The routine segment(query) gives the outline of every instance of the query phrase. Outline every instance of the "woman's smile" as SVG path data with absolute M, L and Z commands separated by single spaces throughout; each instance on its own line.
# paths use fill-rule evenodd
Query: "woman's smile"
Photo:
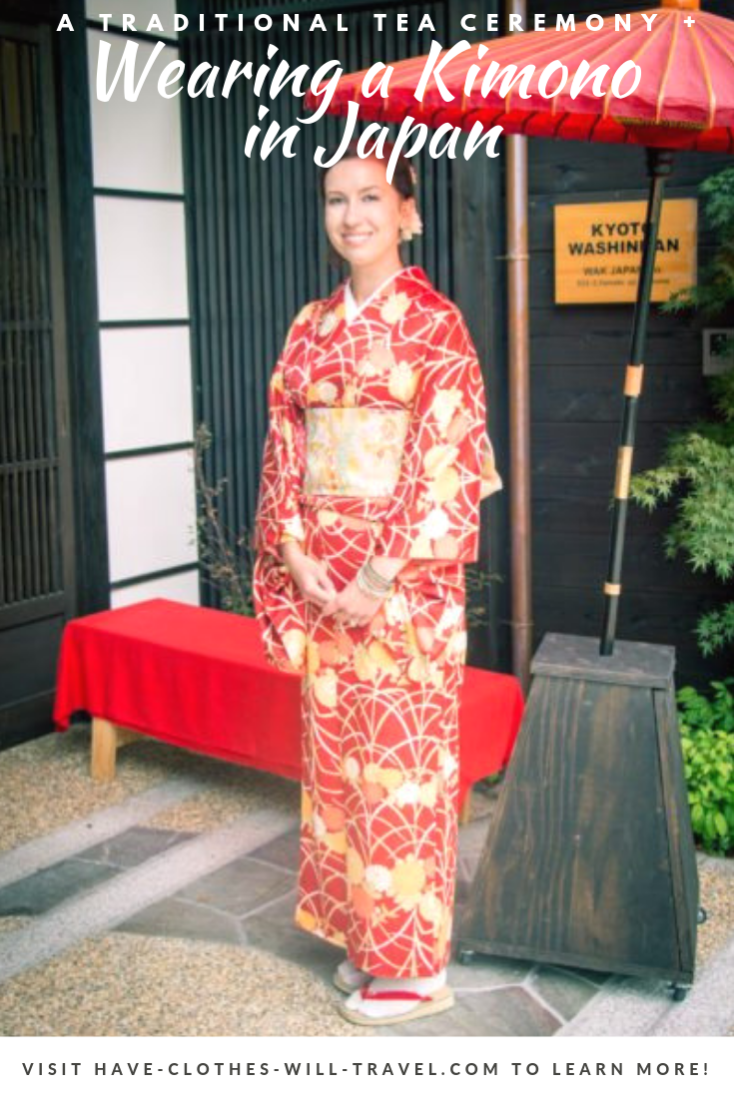
M 333 248 L 350 264 L 356 290 L 365 294 L 391 273 L 402 267 L 399 251 L 401 226 L 414 208 L 413 199 L 405 199 L 387 180 L 384 163 L 375 157 L 349 159 L 340 162 L 328 171 L 324 185 L 326 231 Z

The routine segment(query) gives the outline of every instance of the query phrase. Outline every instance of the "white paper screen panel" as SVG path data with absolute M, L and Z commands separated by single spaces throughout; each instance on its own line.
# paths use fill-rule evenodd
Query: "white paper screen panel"
M 118 26 L 122 26 L 122 14 L 135 15 L 135 28 L 139 31 L 145 31 L 152 15 L 158 15 L 163 26 L 165 37 L 174 37 L 173 25 L 176 8 L 176 0 L 86 0 L 86 17 L 91 20 L 100 21 L 100 12 L 112 15 L 110 23 Z
M 107 35 L 91 30 L 88 37 L 94 183 L 96 187 L 181 193 L 183 189 L 180 106 L 180 96 L 168 100 L 159 94 L 157 84 L 159 75 L 166 66 L 180 58 L 176 47 L 165 47 L 159 53 L 135 102 L 126 101 L 124 94 L 124 74 L 120 75 L 109 102 L 96 98 L 99 43 L 110 45 L 105 84 L 110 87 L 126 50 L 136 50 L 134 71 L 136 84 L 155 50 L 154 44 L 137 41 L 129 36 Z
M 189 329 L 180 327 L 110 329 L 101 331 L 100 339 L 105 451 L 128 450 L 181 442 L 190 442 L 194 436 L 193 423 Z
M 182 573 L 113 590 L 111 594 L 111 606 L 114 608 L 126 606 L 155 598 L 163 598 L 199 606 L 199 576 L 197 570 L 189 570 Z
M 97 196 L 95 202 L 96 237 L 100 321 L 171 320 L 187 318 L 189 313 L 186 274 L 186 250 L 183 202 L 173 201 L 116 198 Z
M 107 505 L 110 577 L 113 582 L 189 563 L 196 560 L 195 529 L 195 496 L 192 451 L 188 450 L 107 461 L 106 468 Z

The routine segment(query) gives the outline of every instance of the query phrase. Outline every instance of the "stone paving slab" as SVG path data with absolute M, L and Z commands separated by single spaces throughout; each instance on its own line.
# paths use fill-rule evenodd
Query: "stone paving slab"
M 656 1024 L 653 1034 L 662 1036 L 709 1035 L 722 1036 L 730 1032 L 734 1018 L 734 936 L 724 950 L 715 958 L 715 965 L 708 963 L 696 980 L 686 999 L 679 1003 L 669 1003 L 667 1010 Z
M 292 872 L 245 857 L 234 861 L 219 870 L 196 881 L 179 892 L 177 897 L 192 900 L 220 911 L 242 918 L 293 891 L 294 877 Z
M 380 1033 L 409 1036 L 491 1036 L 496 1037 L 537 1036 L 549 1036 L 555 1033 L 563 1021 L 537 1001 L 528 990 L 518 985 L 500 990 L 474 993 L 457 998 L 455 1006 L 448 1012 L 401 1025 L 381 1028 Z
M 598 986 L 591 983 L 573 971 L 559 968 L 537 967 L 531 974 L 529 984 L 532 990 L 550 1010 L 562 1017 L 564 1021 L 571 1019 L 598 993 Z
M 595 997 L 590 1000 L 581 1012 L 565 1025 L 558 1034 L 564 1036 L 637 1036 L 650 1034 L 666 1007 L 667 983 L 654 979 L 641 979 L 613 977 Z
M 23 915 L 38 916 L 112 878 L 118 873 L 115 868 L 98 865 L 75 859 L 69 859 L 31 875 L 0 890 L 0 917 Z
M 190 839 L 197 834 L 173 830 L 136 826 L 79 853 L 79 857 L 88 861 L 107 864 L 123 869 L 135 867 L 171 848 Z
M 448 971 L 449 983 L 455 992 L 460 991 L 470 992 L 520 984 L 528 978 L 534 966 L 532 962 L 517 960 L 508 960 L 495 957 L 477 955 L 470 964 L 465 965 L 455 961 L 450 964 Z
M 27 877 L 36 872 L 78 854 L 97 842 L 116 835 L 201 791 L 202 783 L 194 778 L 180 778 L 167 781 L 139 795 L 128 798 L 124 803 L 109 807 L 25 843 L 10 851 L 0 854 L 0 887 Z
M 0 983 L 25 969 L 46 961 L 86 938 L 116 925 L 142 909 L 173 894 L 186 885 L 265 843 L 284 830 L 290 822 L 290 816 L 278 810 L 270 809 L 247 814 L 231 824 L 183 843 L 148 860 L 141 866 L 116 874 L 112 879 L 78 897 L 69 899 L 31 924 L 0 939 Z
M 250 853 L 250 858 L 277 865 L 295 874 L 298 868 L 299 854 L 300 828 L 296 825 L 273 840 Z
M 157 936 L 173 939 L 182 939 L 208 941 L 215 943 L 242 944 L 243 938 L 239 922 L 232 916 L 205 906 L 186 902 L 177 897 L 162 900 L 142 910 L 116 926 L 116 931 L 148 936 Z
M 471 821 L 459 829 L 459 840 L 458 845 L 459 857 L 474 865 L 478 862 L 484 847 L 490 823 L 489 819 L 485 818 Z
M 333 970 L 344 959 L 344 951 L 297 928 L 293 921 L 296 903 L 296 889 L 289 893 L 257 914 L 242 921 L 242 927 L 246 943 L 274 955 L 278 958 L 297 963 L 330 984 Z

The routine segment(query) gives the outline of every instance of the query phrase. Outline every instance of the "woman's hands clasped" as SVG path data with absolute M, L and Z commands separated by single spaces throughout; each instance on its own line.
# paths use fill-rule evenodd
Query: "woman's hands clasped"
M 366 595 L 353 580 L 339 593 L 329 577 L 326 563 L 308 556 L 297 542 L 289 542 L 282 545 L 282 557 L 302 596 L 309 602 L 321 609 L 323 615 L 332 615 L 342 626 L 360 626 L 368 624 L 377 612 L 383 601 L 383 597 L 373 597 Z
M 384 596 L 375 597 L 366 595 L 359 587 L 354 579 L 324 607 L 324 615 L 334 615 L 337 621 L 346 626 L 360 626 L 367 625 L 373 619 L 383 602 Z
M 309 602 L 323 609 L 338 593 L 329 577 L 326 563 L 313 558 L 306 554 L 297 542 L 287 542 L 282 545 L 282 558 L 303 597 Z

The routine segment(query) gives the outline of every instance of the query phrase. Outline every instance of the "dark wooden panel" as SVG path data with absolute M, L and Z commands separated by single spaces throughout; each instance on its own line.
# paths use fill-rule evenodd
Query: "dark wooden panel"
M 626 684 L 631 686 L 668 689 L 672 682 L 675 661 L 673 648 L 665 646 L 620 641 L 615 644 L 614 653 L 601 658 L 593 640 L 586 636 L 551 632 L 546 635 L 533 659 L 531 670 L 533 675 L 614 684 Z
M 54 692 L 49 690 L 39 695 L 25 700 L 15 701 L 10 707 L 0 707 L 0 751 L 5 750 L 35 737 L 46 735 L 52 730 L 52 718 L 54 698 Z
M 690 977 L 690 970 L 681 972 L 675 892 L 671 889 L 671 858 L 662 807 L 662 797 L 653 694 L 648 688 L 539 677 L 534 678 L 521 733 L 506 778 L 494 823 L 481 859 L 459 942 L 516 957 L 573 962 L 602 970 Z
M 11 628 L 4 632 L 2 671 L 0 678 L 0 707 L 7 708 L 28 698 L 49 692 L 55 681 L 57 655 L 64 621 L 60 615 L 52 619 L 40 620 Z
M 104 509 L 92 488 L 83 444 L 81 469 L 76 442 L 102 432 L 100 405 L 76 403 L 75 383 L 79 380 L 85 394 L 99 386 L 96 358 L 85 353 L 97 344 L 94 295 L 87 297 L 90 261 L 94 286 L 94 252 L 84 12 L 83 0 L 72 0 L 64 7 L 78 29 L 74 35 L 55 35 L 60 5 L 29 3 L 17 15 L 20 24 L 4 25 L 1 104 L 3 145 L 0 187 L 0 239 L 4 262 L 0 309 L 0 659 L 2 686 L 1 747 L 49 730 L 60 625 L 86 602 L 98 576 L 106 573 L 106 546 L 95 539 L 95 525 L 104 524 Z M 64 284 L 71 270 L 75 307 L 72 319 Z M 90 204 L 81 212 L 77 195 L 86 186 Z M 77 554 L 76 530 L 82 533 Z
M 583 530 L 586 535 L 608 536 L 610 525 L 608 485 L 593 495 L 575 494 L 569 486 L 567 491 L 559 490 L 558 495 L 554 495 L 551 486 L 546 481 L 546 496 L 534 498 L 532 513 L 534 527 L 539 538 L 544 534 L 568 537 L 578 530 Z M 670 507 L 651 513 L 635 507 L 629 510 L 627 528 L 630 538 L 639 540 L 656 539 L 662 540 L 667 525 L 672 517 Z
M 612 487 L 612 477 L 615 466 L 619 432 L 618 426 L 614 422 L 594 423 L 558 422 L 536 423 L 533 428 L 532 443 L 532 467 L 534 476 L 575 477 L 609 477 L 610 494 Z M 655 423 L 643 425 L 635 448 L 634 467 L 635 471 L 644 469 L 658 461 L 662 455 L 668 433 L 666 425 Z
M 69 14 L 77 30 L 73 34 L 52 34 L 58 94 L 57 118 L 59 130 L 61 192 L 64 200 L 61 215 L 65 295 L 69 402 L 69 431 L 73 453 L 73 514 L 65 516 L 65 524 L 74 540 L 73 562 L 77 578 L 74 607 L 69 610 L 71 615 L 87 614 L 109 607 L 109 581 L 100 358 L 99 347 L 97 287 L 90 102 L 86 37 L 82 30 L 85 14 L 84 0 L 65 0 L 62 11 Z
M 530 313 L 534 337 L 542 338 L 544 335 L 580 339 L 586 334 L 586 330 L 592 331 L 599 340 L 617 339 L 624 335 L 629 342 L 630 318 L 630 305 L 618 305 L 556 306 L 549 297 L 545 302 L 532 301 Z M 648 321 L 648 334 L 651 339 L 665 336 L 672 331 L 692 349 L 697 348 L 700 356 L 700 331 L 703 325 L 696 317 L 672 318 L 665 315 L 653 305 Z M 547 292 L 547 287 L 543 281 L 543 293 Z M 552 271 L 549 263 L 547 272 Z
M 695 965 L 696 938 L 699 906 L 699 887 L 695 853 L 691 842 L 692 832 L 690 809 L 687 800 L 676 798 L 677 792 L 686 790 L 681 744 L 674 698 L 672 692 L 659 692 L 654 696 L 659 745 L 663 799 L 666 815 L 671 859 L 672 881 L 677 911 L 685 913 L 687 918 L 680 922 L 680 939 L 681 965 L 692 972 Z
M 576 324 L 577 334 L 554 332 L 551 311 L 533 311 L 532 322 L 535 331 L 531 341 L 531 355 L 533 386 L 541 372 L 545 374 L 548 367 L 573 366 L 586 368 L 590 378 L 596 375 L 614 383 L 609 392 L 613 397 L 620 394 L 629 352 L 630 339 L 627 324 L 588 317 L 579 309 L 566 321 Z M 699 399 L 706 400 L 702 372 L 702 339 L 699 332 L 678 321 L 668 319 L 664 332 L 650 332 L 646 346 L 645 363 L 648 369 L 643 390 L 643 403 L 648 397 L 648 382 L 654 377 L 687 374 L 693 390 L 698 391 Z
M 534 539 L 534 576 L 537 584 L 550 583 L 561 587 L 574 588 L 601 586 L 606 576 L 607 540 L 604 534 L 591 534 L 579 529 L 574 535 L 537 530 Z M 673 598 L 679 590 L 684 589 L 703 598 L 716 591 L 722 591 L 710 577 L 703 573 L 692 574 L 681 559 L 669 560 L 665 558 L 661 539 L 631 535 L 627 539 L 623 580 L 624 591 L 653 592 L 668 592 Z
M 618 422 L 622 406 L 624 370 L 596 366 L 556 364 L 549 370 L 550 364 L 541 366 L 536 363 L 532 374 L 532 414 L 534 420 L 553 422 Z M 642 423 L 661 421 L 669 425 L 690 423 L 692 419 L 708 415 L 710 404 L 700 385 L 700 365 L 680 366 L 676 371 L 651 366 L 646 372 L 643 395 L 639 407 L 638 420 Z M 561 355 L 568 342 L 564 339 L 556 341 Z
M 606 186 L 620 190 L 640 190 L 644 188 L 645 170 L 645 153 L 640 148 L 609 145 L 593 145 L 583 142 L 530 139 L 530 193 L 533 200 L 552 191 L 565 201 L 578 198 L 582 201 L 597 201 L 591 196 Z M 725 167 L 726 158 L 720 155 L 711 156 L 693 153 L 681 153 L 676 156 L 670 183 L 674 189 L 696 189 L 703 175 Z

